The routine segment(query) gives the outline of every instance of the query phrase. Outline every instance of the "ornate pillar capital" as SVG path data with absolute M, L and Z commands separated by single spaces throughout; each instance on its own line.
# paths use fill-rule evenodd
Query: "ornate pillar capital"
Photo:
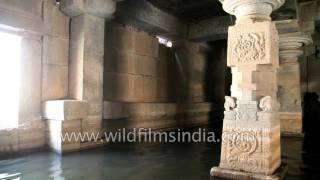
M 303 46 L 312 44 L 312 40 L 311 36 L 306 34 L 301 33 L 297 32 L 299 33 L 292 33 L 280 34 L 279 37 L 279 50 L 280 62 L 283 63 L 291 61 L 292 62 L 296 62 L 299 56 L 300 56 L 303 54 L 303 50 L 300 48 Z
M 223 5 L 223 9 L 230 14 L 235 15 L 238 19 L 245 16 L 257 16 L 268 17 L 272 12 L 273 11 L 281 6 L 282 6 L 285 1 L 286 0 L 220 0 L 220 1 Z
M 71 17 L 80 16 L 78 15 L 85 14 L 89 14 L 97 17 L 104 18 L 111 18 L 114 13 L 116 9 L 116 1 L 112 0 L 62 0 L 61 3 L 60 8 L 62 12 Z

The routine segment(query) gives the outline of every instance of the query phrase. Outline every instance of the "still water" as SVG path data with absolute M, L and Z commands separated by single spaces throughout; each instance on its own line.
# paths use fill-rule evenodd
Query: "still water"
M 138 144 L 115 144 L 105 147 L 91 150 L 68 154 L 62 157 L 54 153 L 46 152 L 40 152 L 19 157 L 4 160 L 0 160 L 0 178 L 9 179 L 37 180 L 52 179 L 56 180 L 71 179 L 85 179 L 96 180 L 100 179 L 121 180 L 181 180 L 202 180 L 209 179 L 209 171 L 212 166 L 217 166 L 219 162 L 220 149 L 220 145 L 215 143 L 181 143 L 177 144 L 171 143 L 158 143 L 156 144 L 144 143 Z M 320 179 L 320 176 L 308 170 L 308 166 L 302 162 L 302 138 L 283 138 L 282 143 L 282 160 L 289 165 L 289 173 L 286 178 L 287 180 L 306 179 Z

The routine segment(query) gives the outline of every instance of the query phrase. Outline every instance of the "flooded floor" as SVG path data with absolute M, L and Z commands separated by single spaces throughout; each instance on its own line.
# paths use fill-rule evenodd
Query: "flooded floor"
M 209 171 L 212 166 L 217 166 L 219 162 L 220 150 L 220 145 L 216 143 L 182 143 L 178 144 L 170 143 L 165 144 L 161 143 L 155 144 L 141 143 L 139 144 L 115 144 L 102 148 L 68 154 L 62 157 L 54 153 L 46 152 L 40 152 L 23 156 L 18 158 L 4 160 L 0 160 L 0 178 L 9 179 L 37 180 L 52 179 L 58 180 L 63 179 L 86 179 L 95 180 L 99 179 L 122 180 L 177 180 L 181 179 L 186 180 L 209 179 Z M 309 167 L 302 162 L 302 138 L 283 138 L 282 143 L 282 160 L 289 165 L 289 173 L 286 178 L 287 180 L 306 179 L 320 179 L 318 173 L 309 172 Z

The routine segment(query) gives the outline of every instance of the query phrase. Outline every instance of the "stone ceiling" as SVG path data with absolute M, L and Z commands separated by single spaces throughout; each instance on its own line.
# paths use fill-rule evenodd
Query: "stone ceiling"
M 147 0 L 155 6 L 164 11 L 175 16 L 181 20 L 185 22 L 193 22 L 211 18 L 219 16 L 228 15 L 223 11 L 221 3 L 217 0 Z
M 179 19 L 184 22 L 195 22 L 215 17 L 227 15 L 223 10 L 221 3 L 217 0 L 147 0 L 152 4 L 163 11 L 175 16 Z M 277 20 L 288 19 L 292 19 L 296 18 L 296 9 L 295 0 L 286 0 L 286 2 L 279 10 L 275 11 L 272 15 L 273 19 Z

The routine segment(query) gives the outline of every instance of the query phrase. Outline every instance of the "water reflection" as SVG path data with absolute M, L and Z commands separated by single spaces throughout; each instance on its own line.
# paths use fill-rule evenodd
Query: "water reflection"
M 114 144 L 103 148 L 69 154 L 61 157 L 53 153 L 45 152 L 28 155 L 19 158 L 4 160 L 0 161 L 0 173 L 3 179 L 5 175 L 10 177 L 5 179 L 13 179 L 17 178 L 34 180 L 37 179 L 52 179 L 56 180 L 65 179 L 88 179 L 92 180 L 105 179 L 117 180 L 118 179 L 141 180 L 145 179 L 162 180 L 164 179 L 169 180 L 183 179 L 187 180 L 204 179 L 209 179 L 209 172 L 211 167 L 219 165 L 220 153 L 220 145 L 215 143 L 179 143 L 181 144 L 170 143 L 166 144 L 162 143 L 143 143 L 139 144 Z M 284 138 L 282 141 L 283 161 L 289 164 L 289 173 L 286 179 L 290 180 L 301 179 L 320 179 L 314 174 L 310 174 L 304 170 L 305 165 L 302 160 L 301 156 L 302 150 L 302 138 Z

